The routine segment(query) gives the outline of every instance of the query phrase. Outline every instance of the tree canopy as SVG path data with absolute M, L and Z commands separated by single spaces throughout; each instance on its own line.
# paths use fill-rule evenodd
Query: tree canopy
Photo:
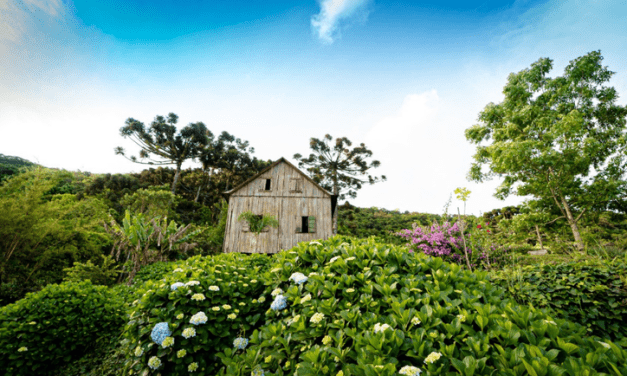
M 584 213 L 594 210 L 605 210 L 612 206 L 617 196 L 621 197 L 627 186 L 624 180 L 626 147 L 625 130 L 627 107 L 615 104 L 619 95 L 613 87 L 604 86 L 614 74 L 602 65 L 601 51 L 593 51 L 570 62 L 565 69 L 564 75 L 553 78 L 547 76 L 554 64 L 550 58 L 541 58 L 529 68 L 509 75 L 504 91 L 505 99 L 499 104 L 489 103 L 479 115 L 479 123 L 465 130 L 466 138 L 477 147 L 468 178 L 479 183 L 497 175 L 504 180 L 494 195 L 502 199 L 512 194 L 532 197 L 529 205 L 541 211 L 557 210 L 570 226 L 578 249 L 583 249 L 578 223 Z
M 172 193 L 176 194 L 176 185 L 179 179 L 181 167 L 184 161 L 198 157 L 199 153 L 208 143 L 212 134 L 202 122 L 192 123 L 183 128 L 177 133 L 176 123 L 178 122 L 178 116 L 171 112 L 167 118 L 158 115 L 147 130 L 143 123 L 132 118 L 127 119 L 124 126 L 119 131 L 124 138 L 129 138 L 140 147 L 139 159 L 135 156 L 127 157 L 132 162 L 153 165 L 176 165 L 176 172 L 172 185 Z M 115 153 L 126 157 L 126 152 L 122 147 L 116 147 Z
M 322 139 L 310 138 L 310 147 L 314 152 L 305 158 L 300 154 L 295 154 L 293 158 L 298 161 L 299 168 L 305 168 L 314 181 L 343 200 L 347 197 L 356 198 L 357 190 L 361 189 L 363 184 L 373 184 L 386 180 L 386 176 L 376 177 L 368 174 L 369 170 L 381 166 L 378 160 L 367 161 L 372 155 L 372 151 L 367 148 L 364 143 L 351 149 L 352 143 L 347 137 L 336 138 L 333 147 L 328 143 L 334 139 L 328 134 Z

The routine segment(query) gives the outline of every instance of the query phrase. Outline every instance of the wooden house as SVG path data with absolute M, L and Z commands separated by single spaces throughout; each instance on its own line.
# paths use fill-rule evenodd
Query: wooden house
M 276 253 L 284 249 L 290 249 L 300 242 L 318 239 L 327 239 L 333 235 L 333 217 L 337 205 L 337 197 L 331 194 L 285 159 L 281 158 L 259 173 L 233 189 L 224 193 L 228 196 L 228 212 L 223 251 L 227 253 L 231 252 L 254 253 Z M 259 234 L 250 231 L 247 221 L 238 221 L 239 214 L 246 211 L 251 211 L 257 215 L 270 214 L 280 222 L 278 228 L 267 227 Z

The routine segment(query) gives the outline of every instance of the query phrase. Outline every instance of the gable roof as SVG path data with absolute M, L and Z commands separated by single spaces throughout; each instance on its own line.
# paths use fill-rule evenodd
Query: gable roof
M 333 197 L 334 195 L 322 187 L 312 179 L 291 163 L 283 157 L 274 162 L 269 166 L 264 169 L 258 173 L 237 186 L 228 191 L 223 192 L 226 196 L 230 196 L 232 194 L 245 186 L 276 166 L 282 162 L 285 163 L 293 168 L 297 171 L 306 179 L 319 189 L 329 196 Z

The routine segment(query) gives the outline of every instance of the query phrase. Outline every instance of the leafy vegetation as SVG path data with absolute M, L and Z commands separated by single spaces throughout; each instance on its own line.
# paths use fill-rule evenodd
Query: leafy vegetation
M 96 340 L 100 338 L 116 337 L 124 323 L 124 300 L 105 286 L 95 286 L 88 281 L 78 283 L 50 284 L 37 293 L 32 293 L 16 303 L 0 308 L 0 367 L 6 375 L 41 375 L 54 374 L 57 368 L 84 355 Z
M 188 374 L 190 369 L 204 374 L 215 374 L 217 362 L 216 353 L 232 346 L 234 333 L 250 333 L 263 322 L 263 314 L 270 304 L 259 299 L 265 288 L 261 274 L 268 259 L 266 255 L 244 255 L 231 253 L 208 258 L 194 257 L 176 264 L 177 268 L 167 275 L 164 282 L 150 282 L 145 286 L 150 288 L 131 308 L 130 320 L 124 331 L 124 337 L 130 341 L 126 374 L 131 370 L 135 373 L 150 372 L 152 367 L 166 374 Z M 155 325 L 164 326 L 167 335 L 155 342 Z
M 141 148 L 139 155 L 139 159 L 135 156 L 128 157 L 132 162 L 153 165 L 176 165 L 176 171 L 171 186 L 172 195 L 176 193 L 177 184 L 180 177 L 181 167 L 186 160 L 194 159 L 198 157 L 202 148 L 206 146 L 208 142 L 206 126 L 201 122 L 191 123 L 177 133 L 176 123 L 178 122 L 178 116 L 171 112 L 167 118 L 157 115 L 147 131 L 143 123 L 132 118 L 126 119 L 126 125 L 120 129 L 120 133 L 124 138 L 128 137 Z M 126 151 L 121 147 L 116 147 L 115 153 L 126 157 Z
M 150 219 L 141 213 L 132 216 L 128 210 L 120 227 L 114 220 L 108 226 L 105 222 L 104 227 L 114 240 L 114 248 L 112 253 L 117 261 L 123 260 L 128 267 L 124 271 L 127 276 L 127 282 L 130 284 L 138 270 L 143 266 L 154 262 L 174 259 L 178 256 L 183 256 L 197 245 L 192 242 L 194 237 L 199 231 L 189 232 L 190 226 L 179 225 L 172 221 L 168 222 L 167 218 L 154 218 Z
M 584 327 L 557 317 L 536 308 L 519 305 L 504 295 L 503 291 L 490 284 L 486 273 L 463 270 L 461 266 L 417 253 L 410 254 L 403 248 L 381 244 L 374 241 L 335 237 L 323 242 L 300 243 L 295 249 L 275 255 L 271 270 L 264 275 L 268 284 L 263 297 L 274 296 L 273 304 L 266 314 L 266 324 L 250 335 L 246 349 L 231 348 L 218 355 L 226 367 L 220 374 L 313 375 L 319 374 L 370 375 L 395 375 L 405 367 L 418 367 L 426 375 L 458 374 L 471 375 L 538 375 L 625 374 L 627 351 L 620 345 L 609 340 L 587 335 Z M 229 337 L 234 340 L 240 334 L 233 330 Z
M 515 268 L 508 268 L 494 273 L 491 278 L 494 283 L 505 288 L 514 299 L 522 304 L 530 304 L 538 308 L 549 308 L 560 317 L 587 326 L 590 333 L 601 337 L 617 340 L 627 335 L 627 280 L 623 276 L 627 275 L 627 265 L 624 261 L 616 260 L 610 262 L 601 260 L 587 260 L 580 262 L 532 265 Z
M 241 213 L 238 217 L 238 221 L 244 221 L 247 223 L 249 231 L 254 233 L 258 235 L 268 227 L 277 228 L 279 227 L 279 223 L 277 219 L 273 216 L 269 214 L 259 215 L 254 214 L 252 211 L 246 211 Z
M 63 269 L 67 274 L 63 281 L 72 281 L 77 282 L 89 280 L 93 285 L 99 285 L 112 286 L 116 281 L 117 277 L 121 272 L 121 270 L 112 257 L 103 255 L 101 264 L 93 264 L 91 260 L 89 260 L 85 263 L 75 262 L 73 267 Z
M 24 169 L 30 167 L 35 165 L 31 162 L 22 158 L 13 156 L 7 156 L 0 153 L 0 184 L 5 180 L 12 176 L 17 174 Z
M 488 104 L 479 116 L 480 123 L 466 129 L 466 138 L 478 147 L 469 176 L 476 182 L 484 181 L 496 175 L 504 178 L 495 195 L 503 199 L 511 194 L 534 197 L 526 203 L 531 210 L 529 214 L 535 222 L 548 222 L 557 218 L 564 218 L 568 224 L 578 250 L 582 252 L 585 246 L 580 229 L 580 221 L 587 212 L 618 208 L 616 200 L 624 195 L 627 185 L 624 178 L 627 144 L 625 129 L 627 118 L 627 107 L 616 104 L 618 94 L 613 87 L 604 86 L 614 73 L 603 66 L 600 51 L 593 51 L 570 62 L 563 76 L 554 78 L 546 77 L 552 67 L 552 59 L 541 58 L 528 69 L 510 75 L 504 89 L 505 99 L 501 104 Z M 492 141 L 487 145 L 480 145 L 486 141 Z
M 23 297 L 26 292 L 39 290 L 47 284 L 61 282 L 64 274 L 63 269 L 72 266 L 74 262 L 84 262 L 91 259 L 98 259 L 105 249 L 111 245 L 111 240 L 102 227 L 102 221 L 107 218 L 107 207 L 102 201 L 96 198 L 77 199 L 75 195 L 67 193 L 59 194 L 50 194 L 55 189 L 65 186 L 65 180 L 72 180 L 74 174 L 62 171 L 37 168 L 12 177 L 0 187 L 0 276 L 0 299 L 4 305 Z
M 422 226 L 430 225 L 435 222 L 441 222 L 445 217 L 435 214 L 401 212 L 398 210 L 387 210 L 383 208 L 372 207 L 370 208 L 361 208 L 353 206 L 346 202 L 338 207 L 338 234 L 363 238 L 374 236 L 382 242 L 390 244 L 401 245 L 407 242 L 395 234 L 402 229 L 412 228 L 413 223 Z
M 293 158 L 298 161 L 299 168 L 305 168 L 313 180 L 333 194 L 338 196 L 338 200 L 343 200 L 347 197 L 355 198 L 358 190 L 366 183 L 373 184 L 386 180 L 385 176 L 378 177 L 369 175 L 369 170 L 380 166 L 380 162 L 376 160 L 368 162 L 368 158 L 372 157 L 372 153 L 363 143 L 351 149 L 352 143 L 347 137 L 335 138 L 335 145 L 332 146 L 328 143 L 334 139 L 328 133 L 323 139 L 311 138 L 310 147 L 314 152 L 305 158 L 300 154 L 295 154 Z

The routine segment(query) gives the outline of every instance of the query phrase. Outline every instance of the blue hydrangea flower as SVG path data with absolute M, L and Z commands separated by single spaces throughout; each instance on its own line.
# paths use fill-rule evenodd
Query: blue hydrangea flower
M 289 279 L 293 281 L 294 283 L 298 284 L 302 284 L 306 282 L 307 282 L 308 278 L 303 274 L 299 272 L 295 272 L 297 273 L 293 273 Z
M 161 323 L 156 324 L 151 333 L 151 337 L 154 342 L 160 345 L 161 345 L 164 339 L 172 334 L 170 330 L 169 331 L 168 323 L 164 322 L 159 322 Z
M 174 291 L 178 288 L 185 285 L 185 284 L 181 282 L 177 282 L 175 283 L 170 286 L 172 291 Z
M 248 343 L 248 339 L 240 337 L 239 337 L 235 339 L 233 343 L 234 347 L 238 349 L 242 349 L 242 350 L 246 348 Z
M 282 295 L 277 295 L 271 305 L 271 309 L 275 310 L 275 311 L 284 309 L 285 307 L 286 309 L 286 298 Z

